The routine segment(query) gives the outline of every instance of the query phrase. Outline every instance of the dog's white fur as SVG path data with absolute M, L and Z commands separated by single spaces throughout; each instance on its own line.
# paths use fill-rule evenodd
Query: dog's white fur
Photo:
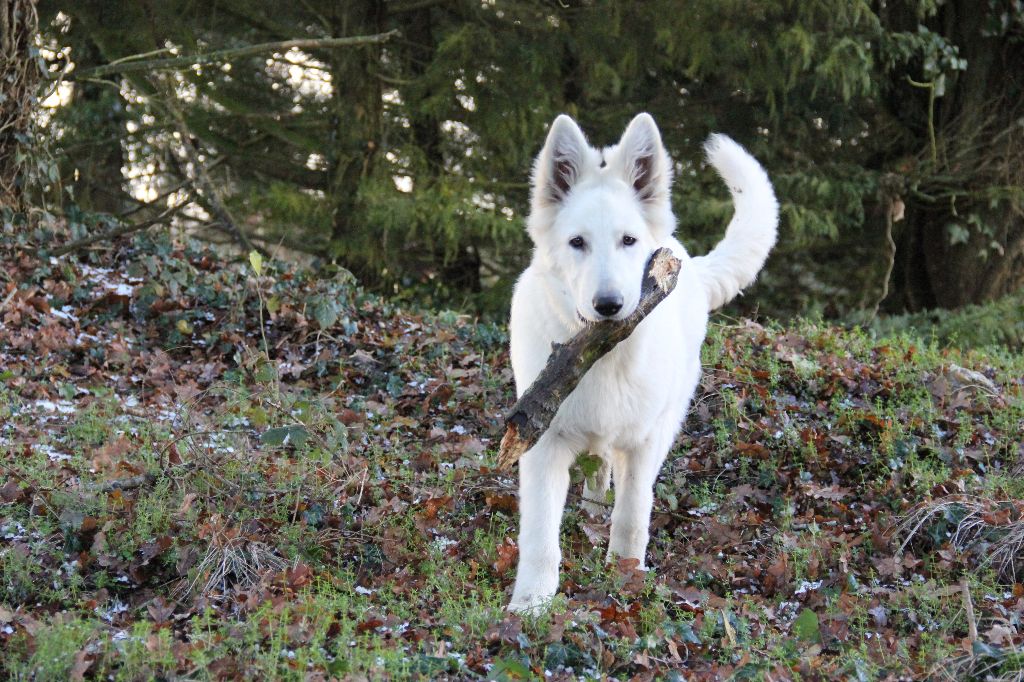
M 578 453 L 589 452 L 603 459 L 596 486 L 584 491 L 586 500 L 603 500 L 612 477 L 616 488 L 608 555 L 644 561 L 655 479 L 681 425 L 699 378 L 699 356 L 710 310 L 725 304 L 755 279 L 776 239 L 778 207 L 768 176 L 754 158 L 728 137 L 713 134 L 705 146 L 707 157 L 731 190 L 736 211 L 722 242 L 707 256 L 692 258 L 673 236 L 675 220 L 670 203 L 672 166 L 653 118 L 645 113 L 633 118 L 618 145 L 601 150 L 590 147 L 574 120 L 562 114 L 554 122 L 534 167 L 529 232 L 535 246 L 532 262 L 516 283 L 511 315 L 511 357 L 518 394 L 522 395 L 545 366 L 553 343 L 564 343 L 590 322 L 627 317 L 637 307 L 646 260 L 657 247 L 668 247 L 683 263 L 676 288 L 627 339 L 598 361 L 563 403 L 546 433 L 520 460 L 520 507 L 519 562 L 510 611 L 535 611 L 557 593 L 560 558 L 559 529 L 569 483 L 569 468 Z M 608 317 L 596 311 L 597 296 L 621 298 L 621 310 Z M 623 237 L 636 239 L 630 246 Z

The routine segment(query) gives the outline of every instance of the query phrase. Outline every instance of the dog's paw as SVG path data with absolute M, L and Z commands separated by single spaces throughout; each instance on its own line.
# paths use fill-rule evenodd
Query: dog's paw
M 552 606 L 553 596 L 533 595 L 524 597 L 518 597 L 514 596 L 507 608 L 508 612 L 531 616 L 540 616 Z

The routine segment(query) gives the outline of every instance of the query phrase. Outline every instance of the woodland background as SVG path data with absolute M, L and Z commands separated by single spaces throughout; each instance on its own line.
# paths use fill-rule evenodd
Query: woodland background
M 632 115 L 645 109 L 655 115 L 678 170 L 674 199 L 683 240 L 699 253 L 719 239 L 731 211 L 727 195 L 700 157 L 701 143 L 711 131 L 726 132 L 748 147 L 768 168 L 782 203 L 782 237 L 755 297 L 762 311 L 773 316 L 814 313 L 840 319 L 979 304 L 1018 295 L 1024 280 L 1024 21 L 1020 3 L 1010 0 L 757 2 L 679 1 L 623 2 L 348 0 L 344 2 L 90 2 L 39 2 L 39 40 L 29 49 L 56 89 L 40 116 L 26 118 L 32 100 L 11 98 L 4 104 L 36 144 L 5 168 L 5 224 L 53 225 L 12 209 L 20 199 L 61 218 L 73 238 L 101 231 L 130 213 L 132 223 L 177 208 L 160 219 L 209 241 L 240 240 L 342 264 L 366 286 L 418 299 L 500 314 L 530 249 L 523 229 L 530 165 L 554 116 L 565 111 L 578 119 L 594 144 L 612 144 Z M 365 36 L 368 42 L 330 47 L 329 38 Z M 309 41 L 304 49 L 265 45 L 288 40 Z M 18 72 L 25 79 L 39 78 L 27 65 Z

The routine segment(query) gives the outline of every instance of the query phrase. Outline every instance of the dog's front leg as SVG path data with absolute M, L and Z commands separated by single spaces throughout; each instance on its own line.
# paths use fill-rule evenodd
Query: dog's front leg
M 639 568 L 645 567 L 645 555 L 649 537 L 649 527 L 654 498 L 653 486 L 672 441 L 671 435 L 656 437 L 642 447 L 635 450 L 615 453 L 613 468 L 615 484 L 615 500 L 611 518 L 611 528 L 608 555 L 609 561 L 615 557 L 639 559 Z
M 519 560 L 515 584 L 509 610 L 520 612 L 538 610 L 557 593 L 560 561 L 559 530 L 570 478 L 569 469 L 574 453 L 572 448 L 549 430 L 519 461 L 520 479 L 519 504 L 520 513 Z

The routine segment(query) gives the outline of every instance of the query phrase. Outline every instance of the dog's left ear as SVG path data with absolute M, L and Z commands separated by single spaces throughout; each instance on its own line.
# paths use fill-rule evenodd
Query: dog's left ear
M 556 118 L 550 129 L 544 146 L 534 165 L 533 184 L 534 205 L 549 206 L 562 203 L 579 180 L 591 150 L 583 133 L 573 119 L 563 113 Z
M 625 179 L 633 187 L 641 201 L 649 204 L 668 200 L 672 178 L 671 164 L 663 145 L 659 131 L 653 117 L 646 113 L 641 113 L 634 118 L 627 127 L 618 145 L 618 149 Z

